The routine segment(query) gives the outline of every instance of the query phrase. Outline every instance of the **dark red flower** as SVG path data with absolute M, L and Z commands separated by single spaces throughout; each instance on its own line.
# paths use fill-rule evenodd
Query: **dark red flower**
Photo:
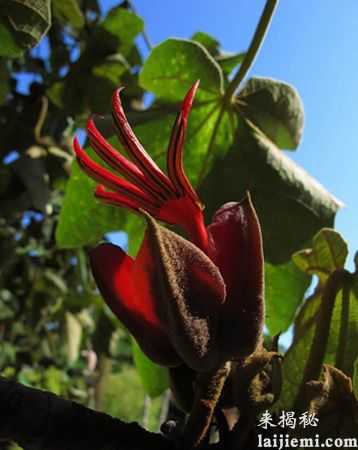
M 113 95 L 113 119 L 118 136 L 130 159 L 126 158 L 107 142 L 90 119 L 87 127 L 91 147 L 112 168 L 113 172 L 92 160 L 75 139 L 74 146 L 78 163 L 88 175 L 99 182 L 95 195 L 106 203 L 127 208 L 146 217 L 148 225 L 144 240 L 136 258 L 132 259 L 120 248 L 111 244 L 100 244 L 90 255 L 92 270 L 99 288 L 106 302 L 134 336 L 145 353 L 159 364 L 174 366 L 183 362 L 195 370 L 202 371 L 214 368 L 226 361 L 252 354 L 261 338 L 263 322 L 263 259 L 260 226 L 248 193 L 243 201 L 224 204 L 215 214 L 211 225 L 205 227 L 201 202 L 185 174 L 183 167 L 183 149 L 188 117 L 198 85 L 197 82 L 186 95 L 172 131 L 167 154 L 167 175 L 165 175 L 146 152 L 134 134 L 124 114 L 120 99 L 120 88 Z M 187 234 L 188 240 L 158 224 L 155 219 L 182 227 Z

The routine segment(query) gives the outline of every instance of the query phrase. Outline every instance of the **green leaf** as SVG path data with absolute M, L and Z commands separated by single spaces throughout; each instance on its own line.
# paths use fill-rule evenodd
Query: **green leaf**
M 319 276 L 322 281 L 325 281 L 328 276 L 334 271 L 338 269 L 344 268 L 345 263 L 348 255 L 348 247 L 346 242 L 338 232 L 332 229 L 324 228 L 317 233 L 313 239 L 312 248 L 299 251 L 292 256 L 294 262 L 301 270 L 311 275 L 315 274 Z
M 93 74 L 98 77 L 108 78 L 113 84 L 114 86 L 118 86 L 120 82 L 120 78 L 122 74 L 130 68 L 127 61 L 125 59 L 122 54 L 116 54 L 108 56 L 102 64 L 98 65 L 93 68 Z
M 144 388 L 147 393 L 150 397 L 157 397 L 166 390 L 169 386 L 169 381 L 168 370 L 161 366 L 155 364 L 147 357 L 143 353 L 133 338 L 133 343 L 132 348 L 134 361 L 140 377 Z
M 24 450 L 16 444 L 15 443 L 11 443 L 9 449 L 10 450 Z
M 1 41 L 0 50 L 0 56 L 8 58 L 16 58 L 21 56 L 25 50 L 18 45 L 14 37 L 9 28 L 9 24 L 1 23 L 0 21 L 0 43 Z
M 335 215 L 341 203 L 311 177 L 299 166 L 281 151 L 259 130 L 249 122 L 240 122 L 236 140 L 231 149 L 223 159 L 218 160 L 202 184 L 200 189 L 201 197 L 206 205 L 206 214 L 210 219 L 215 210 L 227 201 L 238 201 L 245 196 L 245 191 L 249 190 L 262 227 L 265 257 L 266 261 L 275 264 L 281 264 L 290 260 L 292 253 L 303 248 L 322 227 L 332 227 Z
M 23 366 L 20 371 L 17 375 L 17 379 L 18 381 L 26 386 L 35 387 L 39 387 L 41 382 L 41 375 L 39 371 L 37 371 L 31 367 Z
M 154 48 L 144 65 L 139 80 L 142 87 L 152 92 L 159 98 L 171 101 L 181 101 L 184 97 L 186 93 L 196 80 L 200 79 L 200 88 L 197 94 L 197 100 L 206 100 L 218 98 L 223 93 L 223 77 L 221 69 L 214 59 L 210 54 L 202 45 L 192 41 L 177 39 L 168 39 Z
M 295 322 L 295 332 L 293 344 L 288 351 L 285 356 L 283 364 L 283 387 L 279 403 L 276 408 L 288 409 L 291 408 L 301 382 L 318 321 L 318 313 L 321 302 L 321 296 L 322 290 L 320 287 L 314 295 L 307 299 L 298 316 Z M 355 362 L 358 356 L 358 348 L 356 344 L 358 337 L 358 299 L 357 294 L 358 278 L 355 274 L 353 281 L 353 289 L 349 291 L 348 305 L 344 303 L 341 289 L 336 297 L 329 332 L 329 336 L 324 358 L 324 362 L 332 365 L 336 365 L 338 359 L 344 360 L 341 369 L 349 376 L 353 376 L 354 366 Z M 345 347 L 343 350 L 339 343 L 342 330 L 345 337 Z M 340 353 L 344 351 L 344 358 Z
M 229 75 L 238 65 L 240 65 L 244 59 L 246 55 L 246 52 L 235 53 L 223 52 L 218 56 L 217 55 L 216 60 L 225 74 Z
M 219 52 L 220 45 L 219 41 L 209 34 L 208 33 L 199 31 L 199 32 L 194 33 L 194 35 L 192 35 L 191 40 L 197 42 L 205 47 L 212 56 L 217 56 Z
M 43 378 L 42 387 L 47 390 L 59 396 L 62 392 L 63 376 L 64 376 L 63 372 L 59 369 L 53 366 L 51 366 L 45 370 L 43 374 Z
M 14 319 L 14 318 L 16 315 L 16 311 L 7 304 L 0 300 L 0 319 L 1 321 L 5 321 L 10 319 Z
M 51 4 L 50 0 L 8 0 L 6 3 L 6 9 L 2 5 L 0 12 L 7 17 L 9 27 L 18 45 L 22 48 L 27 49 L 33 47 L 39 43 L 39 42 L 49 29 L 51 25 Z
M 65 88 L 65 84 L 63 81 L 59 81 L 52 84 L 46 92 L 47 95 L 53 104 L 57 106 L 59 108 L 63 108 L 64 104 L 63 99 Z
M 306 291 L 310 283 L 311 277 L 301 272 L 292 261 L 279 265 L 265 264 L 265 290 L 266 312 L 266 324 L 271 335 L 274 336 L 287 330 L 292 323 L 297 309 L 303 300 Z
M 219 41 L 209 34 L 204 32 L 199 31 L 192 36 L 190 40 L 197 42 L 205 47 L 208 51 L 214 58 L 221 68 L 225 74 L 229 75 L 235 67 L 241 64 L 246 54 L 245 52 L 235 53 L 228 52 L 220 50 L 220 45 Z
M 144 23 L 142 19 L 135 14 L 119 6 L 112 9 L 101 23 L 99 27 L 117 39 L 117 50 L 125 56 L 132 48 L 134 39 L 139 33 L 143 31 Z
M 77 0 L 52 0 L 52 4 L 53 12 L 54 16 L 58 19 L 65 25 L 69 24 L 73 27 L 79 29 L 83 27 L 85 22 L 84 17 L 80 8 L 78 4 Z
M 248 80 L 238 97 L 241 113 L 251 121 L 276 144 L 279 148 L 294 149 L 298 146 L 302 135 L 304 119 L 304 114 L 302 102 L 296 89 L 290 85 L 273 79 L 255 77 Z

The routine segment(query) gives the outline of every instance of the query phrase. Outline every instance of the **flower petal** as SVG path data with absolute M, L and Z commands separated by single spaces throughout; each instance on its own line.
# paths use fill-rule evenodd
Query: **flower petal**
M 77 161 L 81 168 L 93 179 L 104 185 L 109 189 L 116 191 L 123 195 L 127 196 L 130 200 L 134 202 L 141 208 L 146 208 L 147 204 L 151 208 L 157 208 L 160 206 L 152 196 L 142 190 L 132 183 L 115 175 L 111 172 L 94 161 L 90 158 L 80 145 L 76 137 L 74 140 L 74 148 L 76 155 Z
M 227 299 L 222 309 L 222 324 L 221 335 L 223 352 L 232 357 L 246 356 L 254 351 L 261 337 L 264 317 L 264 265 L 261 232 L 259 223 L 248 193 L 246 197 L 241 203 L 232 202 L 224 205 L 215 213 L 212 224 L 207 228 L 211 239 L 211 249 L 210 253 L 213 260 L 219 268 L 226 284 L 227 292 Z
M 218 269 L 208 257 L 195 245 L 169 230 L 157 224 L 154 219 L 147 215 L 148 226 L 143 246 L 147 249 L 146 260 L 149 267 L 153 267 L 157 269 L 151 272 L 151 285 L 154 290 L 153 296 L 158 299 L 160 320 L 166 327 L 166 331 L 175 350 L 185 363 L 194 370 L 201 371 L 209 370 L 217 366 L 222 362 L 219 348 L 216 342 L 218 313 L 225 299 L 225 284 Z
M 87 125 L 87 130 L 91 146 L 100 157 L 113 169 L 123 175 L 134 184 L 144 191 L 148 192 L 156 198 L 160 200 L 165 200 L 166 197 L 160 193 L 154 185 L 134 163 L 126 158 L 107 141 L 99 131 L 96 126 L 93 118 L 89 118 Z
M 183 102 L 172 131 L 167 154 L 167 164 L 168 174 L 170 179 L 174 185 L 179 195 L 186 195 L 191 198 L 193 202 L 201 206 L 200 200 L 187 177 L 184 170 L 183 163 L 183 156 L 185 135 L 186 133 L 188 116 L 190 112 L 195 94 L 199 85 L 199 81 L 197 81 L 188 92 Z
M 144 271 L 136 272 L 137 277 L 133 277 L 133 271 L 134 261 L 119 247 L 109 244 L 101 244 L 90 252 L 91 269 L 99 289 L 109 307 L 133 335 L 146 355 L 159 364 L 170 366 L 179 364 L 180 360 L 170 343 L 167 335 L 156 313 L 154 301 L 150 291 L 141 290 L 141 286 L 147 283 L 146 278 L 148 274 Z
M 117 192 L 107 191 L 103 185 L 99 184 L 96 188 L 95 193 L 95 197 L 105 203 L 113 206 L 122 207 L 129 209 L 138 214 L 140 214 L 141 207 L 145 207 L 146 211 L 153 215 L 157 215 L 157 208 L 152 208 L 148 203 L 144 204 L 132 199 L 128 196 Z
M 208 245 L 208 234 L 204 222 L 203 214 L 201 208 L 188 197 L 184 196 L 176 199 L 169 200 L 162 205 L 158 214 L 154 214 L 155 217 L 164 222 L 170 224 L 175 224 L 181 226 L 186 232 L 190 241 L 199 247 L 205 253 L 207 253 Z
M 147 177 L 159 188 L 160 192 L 166 192 L 169 197 L 172 196 L 174 189 L 170 180 L 161 170 L 145 150 L 135 135 L 127 119 L 123 110 L 120 98 L 120 93 L 122 89 L 120 88 L 115 91 L 112 98 L 112 104 L 113 118 L 120 141 L 133 159 Z

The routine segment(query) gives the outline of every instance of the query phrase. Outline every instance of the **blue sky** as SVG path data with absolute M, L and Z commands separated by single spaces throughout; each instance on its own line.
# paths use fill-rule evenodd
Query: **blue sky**
M 337 214 L 336 227 L 348 241 L 350 249 L 350 267 L 352 268 L 353 253 L 358 249 L 358 216 L 356 212 L 358 187 L 358 159 L 356 155 L 358 148 L 358 87 L 357 62 L 358 28 L 357 24 L 358 10 L 358 0 L 305 0 L 281 0 L 279 4 L 268 35 L 250 75 L 273 77 L 292 84 L 298 89 L 305 107 L 305 126 L 302 143 L 296 152 L 290 152 L 290 156 L 347 205 Z M 189 37 L 198 30 L 205 31 L 215 36 L 226 50 L 239 51 L 247 48 L 265 3 L 263 0 L 226 0 L 222 2 L 203 0 L 183 0 L 177 1 L 159 0 L 145 1 L 136 0 L 135 4 L 138 14 L 145 20 L 147 32 L 154 46 L 169 37 Z M 106 0 L 101 2 L 105 10 L 118 2 Z

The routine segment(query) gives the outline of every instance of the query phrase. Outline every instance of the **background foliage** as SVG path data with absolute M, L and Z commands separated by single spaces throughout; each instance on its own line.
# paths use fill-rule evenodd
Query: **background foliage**
M 128 233 L 128 252 L 134 255 L 141 241 L 144 225 L 141 219 L 122 210 L 99 204 L 93 197 L 94 184 L 73 161 L 72 138 L 76 130 L 82 130 L 90 113 L 95 112 L 106 117 L 95 121 L 110 141 L 122 150 L 114 135 L 109 117 L 111 94 L 118 85 L 125 85 L 124 106 L 137 134 L 147 151 L 164 168 L 166 146 L 179 103 L 190 86 L 199 78 L 201 82 L 191 115 L 185 151 L 186 172 L 206 205 L 206 217 L 209 224 L 213 212 L 226 201 L 242 199 L 246 189 L 250 191 L 262 225 L 265 250 L 267 333 L 270 338 L 285 331 L 294 323 L 294 340 L 283 361 L 284 383 L 280 404 L 287 409 L 292 407 L 316 330 L 322 291 L 329 275 L 344 266 L 348 250 L 342 237 L 332 230 L 340 202 L 292 160 L 286 150 L 295 151 L 300 143 L 304 120 L 303 106 L 298 91 L 291 85 L 266 77 L 251 77 L 239 90 L 233 104 L 226 94 L 232 76 L 245 58 L 245 50 L 232 54 L 224 51 L 215 37 L 201 31 L 186 39 L 168 39 L 153 49 L 145 61 L 135 40 L 144 30 L 144 23 L 128 2 L 120 3 L 103 18 L 97 0 L 7 0 L 0 5 L 0 157 L 2 161 L 0 168 L 0 370 L 3 375 L 13 377 L 26 384 L 44 388 L 129 420 L 143 421 L 151 429 L 157 429 L 159 417 L 166 414 L 168 380 L 166 371 L 147 360 L 119 323 L 105 307 L 92 280 L 86 258 L 86 250 L 115 230 Z M 335 303 L 324 361 L 337 365 L 357 382 L 358 350 L 354 344 L 358 335 L 357 276 L 353 274 L 347 290 L 339 291 Z M 16 79 L 24 73 L 33 75 L 27 95 L 19 92 Z M 314 293 L 304 300 L 313 275 L 318 281 Z M 33 48 L 42 40 L 47 55 L 39 57 Z

